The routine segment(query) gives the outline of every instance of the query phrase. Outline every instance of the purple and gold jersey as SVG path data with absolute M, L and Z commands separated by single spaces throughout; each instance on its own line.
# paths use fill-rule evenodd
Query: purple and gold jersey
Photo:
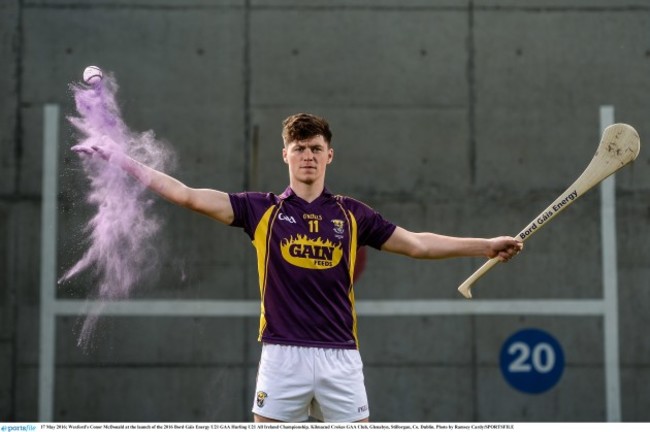
M 312 347 L 358 349 L 353 284 L 353 271 L 358 248 L 366 245 L 379 249 L 395 230 L 395 225 L 385 220 L 374 210 L 362 203 L 347 197 L 333 195 L 326 190 L 315 200 L 309 203 L 295 195 L 290 187 L 282 194 L 247 192 L 229 195 L 235 217 L 232 225 L 243 228 L 250 237 L 257 252 L 259 284 L 261 294 L 260 341 L 271 343 Z

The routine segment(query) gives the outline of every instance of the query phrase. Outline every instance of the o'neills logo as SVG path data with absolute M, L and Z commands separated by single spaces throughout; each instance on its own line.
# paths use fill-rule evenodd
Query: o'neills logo
M 343 254 L 341 243 L 335 244 L 328 240 L 316 239 L 311 239 L 304 235 L 298 234 L 295 240 L 293 237 L 283 240 L 280 245 L 283 258 L 288 262 L 299 267 L 311 269 L 326 269 L 334 267 L 339 264 Z

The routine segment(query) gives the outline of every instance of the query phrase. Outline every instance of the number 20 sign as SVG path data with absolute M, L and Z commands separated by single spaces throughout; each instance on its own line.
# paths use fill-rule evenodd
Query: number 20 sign
M 518 331 L 507 339 L 501 348 L 500 359 L 500 367 L 505 380 L 516 389 L 523 392 L 536 394 L 544 392 L 553 387 L 561 378 L 564 368 L 564 356 L 561 346 L 553 336 L 543 330 L 530 328 Z

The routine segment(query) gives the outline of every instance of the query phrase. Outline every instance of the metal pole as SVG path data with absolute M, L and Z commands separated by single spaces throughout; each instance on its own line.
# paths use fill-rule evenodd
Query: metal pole
M 602 181 L 600 186 L 601 198 L 601 233 L 602 265 L 604 312 L 604 338 L 605 382 L 607 413 L 607 422 L 621 422 L 620 381 L 618 319 L 618 287 L 617 264 L 616 217 L 615 174 Z M 614 123 L 614 106 L 600 106 L 600 127 L 601 133 L 608 126 Z
M 54 379 L 55 363 L 55 330 L 56 320 L 54 308 L 56 297 L 57 221 L 58 138 L 59 116 L 59 109 L 58 105 L 47 104 L 44 108 L 42 196 L 41 227 L 40 322 L 39 381 L 39 396 L 38 417 L 40 422 L 52 422 L 53 416 Z

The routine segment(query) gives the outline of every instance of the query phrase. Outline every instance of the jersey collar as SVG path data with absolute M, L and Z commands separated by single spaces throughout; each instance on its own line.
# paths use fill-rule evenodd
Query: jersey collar
M 295 193 L 289 185 L 280 196 L 278 197 L 284 200 L 287 199 L 298 199 L 302 201 L 302 199 L 295 194 Z M 321 194 L 314 202 L 324 197 L 327 198 L 331 197 L 333 194 L 326 188 L 328 187 L 324 187 L 323 191 Z

